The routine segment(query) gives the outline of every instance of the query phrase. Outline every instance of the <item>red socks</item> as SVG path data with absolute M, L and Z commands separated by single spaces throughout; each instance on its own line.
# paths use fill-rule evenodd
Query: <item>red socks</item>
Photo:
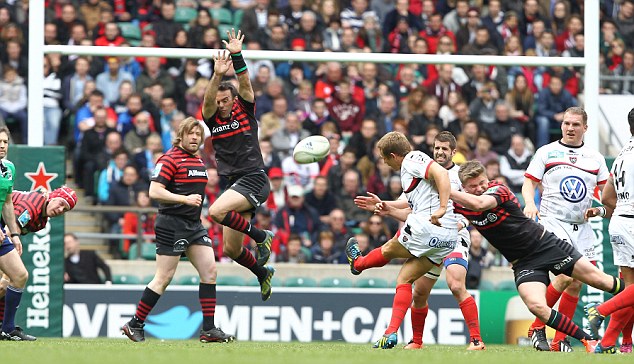
M 471 295 L 470 297 L 459 303 L 459 306 L 461 310 L 469 331 L 471 339 L 476 339 L 480 341 L 482 340 L 480 332 L 479 320 L 478 315 L 478 309 L 474 299 Z
M 604 316 L 607 316 L 623 308 L 634 306 L 634 285 L 629 285 L 621 292 L 609 300 L 598 306 L 597 309 L 600 314 Z
M 576 310 L 578 301 L 578 297 L 570 295 L 564 291 L 561 296 L 561 299 L 559 303 L 558 311 L 562 314 L 572 319 Z M 553 340 L 555 342 L 563 340 L 567 335 L 559 331 L 557 331 Z
M 629 322 L 631 318 L 634 313 L 634 308 L 629 307 L 617 311 L 612 314 L 610 318 L 609 324 L 601 341 L 602 346 L 604 347 L 612 346 L 616 344 L 616 340 L 623 329 Z
M 411 307 L 411 321 L 413 333 L 412 341 L 417 344 L 422 344 L 422 340 L 424 331 L 424 327 L 427 314 L 428 314 L 429 306 L 425 306 L 424 308 L 417 308 Z
M 633 314 L 629 321 L 623 329 L 622 332 L 622 343 L 625 344 L 632 344 L 632 333 L 634 321 L 634 314 Z
M 412 302 L 412 284 L 399 284 L 396 288 L 396 292 L 393 303 L 392 310 L 392 315 L 390 323 L 388 327 L 385 332 L 386 335 L 392 333 L 397 332 L 403 320 L 406 313 Z M 368 256 L 369 256 L 373 253 L 371 252 Z M 374 250 L 380 249 L 378 248 Z
M 362 256 L 355 260 L 354 265 L 355 269 L 360 272 L 366 269 L 376 267 L 381 267 L 389 263 L 389 260 L 384 258 L 381 251 L 381 247 L 378 247 L 369 252 L 366 256 Z
M 549 284 L 547 288 L 546 297 L 547 305 L 552 308 L 556 303 L 558 301 L 562 294 L 562 292 L 557 291 L 552 284 Z M 542 327 L 545 325 L 539 318 L 536 318 L 532 325 L 531 324 L 531 328 L 535 328 Z

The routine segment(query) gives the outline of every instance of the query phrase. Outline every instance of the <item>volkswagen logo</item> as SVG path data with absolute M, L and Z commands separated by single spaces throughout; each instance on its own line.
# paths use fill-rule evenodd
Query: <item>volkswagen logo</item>
M 583 200 L 586 196 L 587 192 L 587 188 L 583 180 L 576 176 L 568 176 L 561 181 L 560 186 L 560 192 L 563 198 L 567 201 L 573 203 L 577 203 Z

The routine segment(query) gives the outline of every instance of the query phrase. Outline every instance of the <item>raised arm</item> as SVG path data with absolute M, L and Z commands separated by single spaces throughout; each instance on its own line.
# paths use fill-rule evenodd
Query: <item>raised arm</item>
M 249 76 L 247 66 L 241 53 L 244 36 L 239 29 L 236 35 L 234 27 L 231 31 L 227 31 L 228 41 L 223 40 L 224 45 L 230 53 L 234 68 L 236 74 L 239 82 L 238 94 L 245 100 L 252 103 L 255 101 L 254 93 Z
M 214 64 L 214 71 L 211 79 L 206 88 L 203 102 L 202 111 L 203 118 L 207 119 L 213 115 L 217 110 L 218 106 L 216 100 L 216 95 L 222 79 L 231 66 L 232 62 L 231 63 L 230 55 L 223 51 L 212 57 Z

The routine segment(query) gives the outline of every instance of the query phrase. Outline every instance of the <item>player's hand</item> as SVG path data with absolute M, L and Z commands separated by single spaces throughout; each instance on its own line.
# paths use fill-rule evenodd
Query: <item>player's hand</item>
M 202 203 L 202 196 L 199 194 L 191 194 L 186 196 L 185 195 L 185 200 L 183 203 L 189 206 L 199 207 Z
M 591 207 L 586 210 L 584 214 L 584 217 L 586 221 L 590 218 L 598 216 L 601 216 L 601 209 L 597 207 Z
M 377 195 L 370 192 L 366 192 L 368 196 L 356 196 L 354 200 L 355 205 L 361 209 L 372 212 L 374 212 L 377 203 L 383 202 Z
M 241 30 L 238 30 L 237 34 L 235 33 L 235 29 L 231 27 L 231 31 L 227 31 L 228 41 L 222 40 L 227 50 L 231 53 L 236 53 L 241 52 L 242 48 L 242 44 L 244 39 L 244 34 L 241 33 Z
M 227 73 L 232 65 L 232 60 L 231 62 L 230 54 L 224 51 L 222 51 L 212 57 L 214 64 L 214 73 L 219 75 L 223 75 Z
M 11 238 L 12 241 L 18 254 L 21 256 L 23 251 L 22 244 L 19 236 L 16 235 Z
M 525 216 L 534 221 L 536 216 L 539 220 L 541 218 L 539 212 L 537 208 L 534 204 L 527 204 L 524 209 L 523 211 Z
M 378 200 L 381 202 L 376 203 L 374 206 L 374 210 L 371 211 L 376 215 L 383 216 L 389 216 L 390 212 L 396 209 L 392 206 L 391 206 L 385 202 Z
M 430 220 L 431 223 L 438 226 L 442 226 L 439 220 L 443 217 L 446 212 L 446 207 L 440 207 L 431 215 Z

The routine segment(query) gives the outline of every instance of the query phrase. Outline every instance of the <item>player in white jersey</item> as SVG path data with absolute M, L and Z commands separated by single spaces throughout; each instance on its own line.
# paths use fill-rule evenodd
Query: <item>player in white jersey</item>
M 448 198 L 451 187 L 447 171 L 427 155 L 419 151 L 413 151 L 410 143 L 403 133 L 391 132 L 380 138 L 377 146 L 384 161 L 394 170 L 400 170 L 403 190 L 408 200 L 399 200 L 388 203 L 383 201 L 376 206 L 377 211 L 390 210 L 392 215 L 405 222 L 398 234 L 383 245 L 362 256 L 357 243 L 352 239 L 347 243 L 346 250 L 352 273 L 357 274 L 367 268 L 384 266 L 393 258 L 408 258 L 398 274 L 396 292 L 393 304 L 391 321 L 382 338 L 375 343 L 375 347 L 386 349 L 394 347 L 397 343 L 397 332 L 412 301 L 412 283 L 435 266 L 441 265 L 444 259 L 454 250 L 457 240 L 457 220 L 453 212 L 453 205 Z
M 561 239 L 565 240 L 591 261 L 595 260 L 594 245 L 595 240 L 593 231 L 585 216 L 585 212 L 591 207 L 593 192 L 596 186 L 603 186 L 607 181 L 609 174 L 604 157 L 599 153 L 584 145 L 583 138 L 587 128 L 587 115 L 583 108 L 571 107 L 565 111 L 561 125 L 562 135 L 561 140 L 543 146 L 537 150 L 526 171 L 522 192 L 526 205 L 523 213 L 532 220 L 537 216 L 542 225 Z M 573 318 L 581 288 L 581 282 L 560 274 L 548 287 L 546 295 L 548 304 L 552 307 L 560 297 L 559 312 Z M 529 335 L 535 348 L 540 351 L 573 351 L 564 333 L 557 332 L 550 346 L 546 340 L 544 324 L 537 318 L 529 329 Z M 534 202 L 535 190 L 539 184 L 543 188 L 539 212 Z
M 634 180 L 632 176 L 634 172 L 634 108 L 628 113 L 628 120 L 632 136 L 627 144 L 622 149 L 614 161 L 608 181 L 603 190 L 602 201 L 605 207 L 593 208 L 588 211 L 588 216 L 611 216 L 609 227 L 610 240 L 612 245 L 614 264 L 620 267 L 622 277 L 626 285 L 634 284 Z M 623 329 L 633 318 L 634 310 L 630 308 L 619 310 L 612 314 L 609 324 L 601 341 L 595 350 L 596 353 L 616 353 L 616 340 Z M 621 347 L 621 352 L 632 352 L 631 330 L 628 338 L 624 333 L 623 343 Z
M 458 303 L 470 333 L 470 337 L 468 350 L 484 350 L 485 346 L 482 341 L 478 316 L 478 309 L 474 299 L 466 290 L 466 276 L 469 257 L 470 237 L 469 232 L 466 228 L 468 224 L 468 220 L 458 214 L 458 237 L 455 249 L 443 261 L 446 271 L 447 284 Z M 411 320 L 413 332 L 413 337 L 404 348 L 409 349 L 421 349 L 423 345 L 423 333 L 425 321 L 428 311 L 428 297 L 442 270 L 442 266 L 434 266 L 432 269 L 414 283 L 413 298 L 411 309 Z M 444 131 L 438 134 L 434 141 L 434 160 L 448 171 L 451 188 L 457 190 L 463 190 L 458 175 L 459 166 L 453 163 L 452 159 L 456 151 L 456 138 L 449 132 Z M 369 192 L 367 196 L 356 196 L 355 201 L 358 207 L 370 211 L 374 211 L 377 204 L 382 202 L 380 198 Z M 387 215 L 389 211 L 381 210 L 380 215 Z M 406 199 L 403 193 L 399 199 Z

